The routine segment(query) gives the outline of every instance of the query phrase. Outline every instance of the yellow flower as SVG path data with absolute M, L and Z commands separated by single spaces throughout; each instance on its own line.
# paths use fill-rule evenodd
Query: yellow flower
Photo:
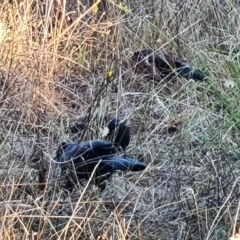
M 107 74 L 107 79 L 109 79 L 113 77 L 113 72 L 112 71 L 108 71 Z

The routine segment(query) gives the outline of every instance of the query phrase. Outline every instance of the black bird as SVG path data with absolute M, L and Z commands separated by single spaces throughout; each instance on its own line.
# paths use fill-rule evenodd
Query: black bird
M 199 70 L 189 66 L 181 61 L 174 59 L 173 57 L 166 53 L 159 51 L 153 51 L 149 49 L 139 51 L 135 52 L 133 56 L 132 55 L 132 60 L 138 63 L 137 66 L 142 68 L 142 71 L 146 71 L 151 66 L 155 65 L 156 69 L 163 75 L 168 75 L 175 72 L 176 71 L 178 75 L 183 77 L 187 79 L 192 79 L 200 81 L 203 81 L 206 76 L 204 73 Z
M 108 140 L 114 141 L 114 145 L 118 148 L 121 147 L 123 151 L 125 151 L 130 142 L 130 128 L 123 123 L 120 123 L 120 119 L 116 117 L 109 122 L 108 126 L 109 132 L 107 136 Z M 71 132 L 74 134 L 79 133 L 85 129 L 85 125 L 81 123 L 75 123 L 75 124 L 71 126 Z
M 71 128 L 71 132 L 74 134 L 79 133 L 85 129 L 85 124 L 80 123 L 76 123 L 72 125 Z
M 97 140 L 92 140 L 94 141 L 89 141 L 77 143 L 63 143 L 61 147 L 57 151 L 54 161 L 61 165 L 62 170 L 71 169 L 71 165 L 73 167 L 73 171 L 70 174 L 66 175 L 65 181 L 65 189 L 72 190 L 74 185 L 77 181 L 82 179 L 89 180 L 92 174 L 96 185 L 100 187 L 101 190 L 104 190 L 105 186 L 104 181 L 111 177 L 114 172 L 118 170 L 123 171 L 141 171 L 146 168 L 146 164 L 142 162 L 129 158 L 124 157 L 119 155 L 118 151 L 114 145 L 111 141 Z
M 117 118 L 114 118 L 109 122 L 108 127 L 109 131 L 108 138 L 112 140 L 114 139 L 114 145 L 117 147 L 122 147 L 123 151 L 125 151 L 130 142 L 130 128 L 123 123 L 120 123 L 120 119 L 116 117 Z

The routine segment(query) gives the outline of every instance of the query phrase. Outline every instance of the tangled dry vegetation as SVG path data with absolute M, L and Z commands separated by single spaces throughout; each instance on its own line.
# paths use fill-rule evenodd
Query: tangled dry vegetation
M 239 37 L 240 16 L 238 0 L 206 1 L 198 0 L 177 1 L 173 0 L 141 1 L 128 0 L 122 1 L 105 0 L 93 2 L 73 0 L 67 1 L 10 0 L 0 2 L 0 116 L 1 120 L 0 135 L 0 154 L 1 158 L 0 173 L 0 234 L 3 239 L 130 239 L 229 239 L 238 240 L 240 195 L 239 165 L 240 93 Z M 73 141 L 76 137 L 69 134 L 69 127 L 73 122 L 87 120 L 90 128 L 82 139 L 101 138 L 102 130 L 106 124 L 106 119 L 115 115 L 126 121 L 132 130 L 131 144 L 127 151 L 128 155 L 146 162 L 149 168 L 142 173 L 115 174 L 102 195 L 98 196 L 97 191 L 90 185 L 79 186 L 70 196 L 63 195 L 58 180 L 58 168 L 52 164 L 51 160 L 58 145 L 63 141 Z M 195 82 L 176 77 L 170 80 L 160 79 L 154 82 L 151 77 L 136 72 L 130 58 L 133 52 L 143 48 L 161 49 L 171 52 L 195 66 L 206 71 L 210 77 L 205 82 Z M 110 81 L 105 77 L 108 71 L 114 71 L 114 76 Z

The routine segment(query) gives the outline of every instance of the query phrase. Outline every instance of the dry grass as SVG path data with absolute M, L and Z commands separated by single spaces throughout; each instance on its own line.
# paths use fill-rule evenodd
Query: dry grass
M 0 170 L 0 236 L 4 239 L 119 239 L 207 239 L 239 239 L 240 178 L 239 169 L 240 90 L 239 39 L 239 1 L 200 1 L 118 1 L 81 2 L 76 0 L 70 1 L 64 6 L 52 1 L 9 0 L 0 3 L 0 140 L 1 165 Z M 150 167 L 143 173 L 115 174 L 100 199 L 96 190 L 90 185 L 81 186 L 69 196 L 64 195 L 57 180 L 59 173 L 51 161 L 57 147 L 63 141 L 71 141 L 75 139 L 68 130 L 72 122 L 87 119 L 90 127 L 83 139 L 99 138 L 108 117 L 117 115 L 131 126 L 132 138 L 127 155 L 145 161 Z M 204 82 L 194 82 L 179 78 L 155 83 L 140 73 L 135 73 L 134 65 L 130 60 L 131 53 L 142 48 L 161 49 L 172 52 L 195 66 L 208 72 L 210 78 Z M 115 73 L 112 81 L 107 81 L 106 74 L 110 70 Z M 169 133 L 169 127 L 176 127 L 176 133 Z M 42 189 L 38 183 L 47 182 Z

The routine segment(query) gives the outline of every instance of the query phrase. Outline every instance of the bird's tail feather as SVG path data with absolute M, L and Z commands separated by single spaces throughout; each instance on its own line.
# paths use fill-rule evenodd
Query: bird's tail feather
M 204 80 L 205 76 L 200 70 L 192 68 L 192 67 L 186 65 L 182 67 L 177 69 L 178 74 L 183 77 L 188 79 L 192 79 L 202 81 Z
M 134 159 L 118 156 L 114 156 L 108 159 L 104 159 L 104 167 L 108 167 L 113 169 L 114 171 L 116 170 L 127 171 L 125 170 L 136 171 L 141 171 L 145 169 L 146 168 L 146 164 L 142 162 L 138 161 Z

